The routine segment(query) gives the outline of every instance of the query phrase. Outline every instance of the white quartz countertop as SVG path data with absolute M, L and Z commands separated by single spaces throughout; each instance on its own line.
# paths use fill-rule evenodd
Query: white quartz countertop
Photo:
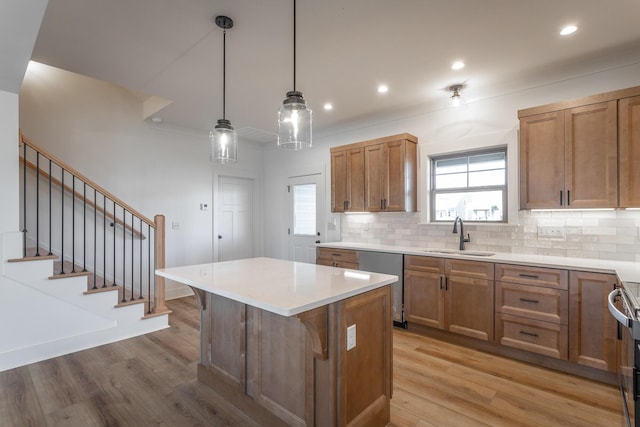
M 624 261 L 607 260 L 584 258 L 577 258 L 507 253 L 496 253 L 490 256 L 475 256 L 471 253 L 483 253 L 479 251 L 452 251 L 452 253 L 444 253 L 430 252 L 439 249 L 426 247 L 422 248 L 384 245 L 344 242 L 319 243 L 319 247 L 359 250 L 363 251 L 372 251 L 448 258 L 457 257 L 473 260 L 497 263 L 527 265 L 531 266 L 561 268 L 575 270 L 617 274 L 620 280 L 624 282 L 640 282 L 640 263 Z
M 291 316 L 338 301 L 396 282 L 399 277 L 392 275 L 360 272 L 360 271 L 268 258 L 253 258 L 248 259 L 161 269 L 156 270 L 157 275 L 218 295 L 249 305 L 284 316 Z

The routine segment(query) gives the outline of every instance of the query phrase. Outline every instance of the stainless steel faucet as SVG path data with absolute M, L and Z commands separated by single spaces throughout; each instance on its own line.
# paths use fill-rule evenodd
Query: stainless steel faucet
M 468 233 L 466 239 L 464 236 L 464 227 L 462 217 L 461 219 L 458 215 L 454 221 L 454 223 L 452 233 L 457 234 L 457 224 L 459 221 L 460 225 L 460 240 L 459 247 L 460 251 L 465 249 L 464 244 L 471 241 L 470 239 L 470 235 Z

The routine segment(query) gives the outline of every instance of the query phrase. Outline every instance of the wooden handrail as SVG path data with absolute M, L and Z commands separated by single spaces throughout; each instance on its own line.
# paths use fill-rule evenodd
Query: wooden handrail
M 165 268 L 165 219 L 164 215 L 157 215 L 153 218 L 157 225 L 155 232 L 155 238 L 154 240 L 155 244 L 156 264 L 155 268 L 160 269 Z M 164 277 L 156 276 L 154 299 L 154 313 L 160 313 L 168 311 L 166 304 L 165 283 Z
M 118 224 L 124 227 L 128 230 L 135 236 L 141 239 L 147 239 L 141 232 L 136 230 L 130 224 L 125 224 L 122 220 L 115 218 L 113 214 L 109 212 L 106 212 L 104 208 L 96 205 L 94 201 L 85 198 L 85 196 L 76 191 L 71 187 L 65 184 L 64 189 L 69 193 L 73 193 L 75 197 L 79 199 L 98 211 L 114 222 L 114 224 Z M 40 174 L 46 179 L 50 178 L 52 182 L 61 187 L 62 187 L 62 183 L 59 179 L 52 177 L 44 170 L 40 169 Z M 38 167 L 30 161 L 26 161 L 26 166 L 35 171 Z M 20 162 L 24 163 L 25 161 L 21 156 Z M 155 229 L 155 224 L 151 226 Z
M 20 141 L 45 157 L 51 160 L 66 171 L 75 176 L 99 192 L 115 202 L 120 206 L 126 209 L 130 213 L 132 213 L 150 226 L 155 228 L 155 222 L 143 215 L 105 189 L 94 182 L 78 171 L 74 168 L 70 166 L 54 155 L 48 152 L 35 144 L 20 132 Z

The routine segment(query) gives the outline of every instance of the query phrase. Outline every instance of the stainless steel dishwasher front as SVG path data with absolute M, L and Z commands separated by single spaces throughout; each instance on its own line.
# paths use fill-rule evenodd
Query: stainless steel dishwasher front
M 397 326 L 406 327 L 404 316 L 403 301 L 403 254 L 369 251 L 359 251 L 359 270 L 377 273 L 389 274 L 398 276 L 398 281 L 392 285 L 392 313 L 394 325 Z

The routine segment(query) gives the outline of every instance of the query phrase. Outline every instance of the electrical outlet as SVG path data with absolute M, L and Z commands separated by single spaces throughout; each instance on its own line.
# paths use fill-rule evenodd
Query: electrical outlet
M 549 239 L 562 239 L 565 237 L 564 232 L 564 228 L 561 226 L 538 226 L 537 228 L 538 234 L 538 238 Z
M 200 210 L 203 211 L 208 211 L 209 207 L 207 203 L 201 203 L 200 206 Z
M 347 328 L 347 351 L 348 351 L 356 347 L 356 325 L 354 324 L 348 327 Z

